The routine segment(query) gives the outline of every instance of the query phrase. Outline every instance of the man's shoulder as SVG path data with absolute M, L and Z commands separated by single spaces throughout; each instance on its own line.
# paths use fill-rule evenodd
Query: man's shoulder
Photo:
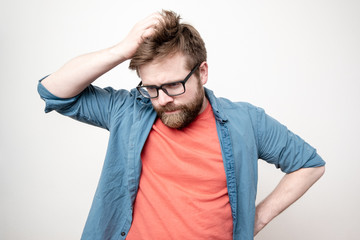
M 221 97 L 219 98 L 218 99 L 220 103 L 221 103 L 224 108 L 228 108 L 232 109 L 233 108 L 247 110 L 255 109 L 259 108 L 249 102 L 241 101 L 233 101 L 227 98 Z
M 226 109 L 230 110 L 245 111 L 258 111 L 260 108 L 248 102 L 242 101 L 233 101 L 227 98 L 223 97 L 216 97 L 212 91 L 208 89 L 206 89 L 206 93 L 209 100 L 212 105 L 218 108 L 226 110 Z

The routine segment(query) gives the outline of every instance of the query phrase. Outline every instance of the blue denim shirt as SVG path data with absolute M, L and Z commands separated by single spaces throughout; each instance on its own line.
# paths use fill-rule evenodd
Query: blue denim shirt
M 83 233 L 82 239 L 108 239 L 114 240 L 125 239 L 132 223 L 133 205 L 138 189 L 141 170 L 141 162 L 140 155 L 145 142 L 156 118 L 156 114 L 149 99 L 145 99 L 134 89 L 130 91 L 107 88 L 103 89 L 91 85 L 80 94 L 72 98 L 62 99 L 52 95 L 39 81 L 38 90 L 41 97 L 46 103 L 45 112 L 56 111 L 71 118 L 109 130 L 110 134 L 108 147 L 100 179 Z M 216 98 L 211 90 L 205 89 L 207 97 L 213 109 L 222 153 L 233 220 L 233 239 L 249 240 L 253 238 L 258 171 L 258 158 L 273 164 L 284 172 L 289 173 L 300 168 L 317 167 L 326 164 L 312 147 L 281 124 L 266 114 L 261 108 L 255 107 L 247 103 L 235 103 L 223 98 Z

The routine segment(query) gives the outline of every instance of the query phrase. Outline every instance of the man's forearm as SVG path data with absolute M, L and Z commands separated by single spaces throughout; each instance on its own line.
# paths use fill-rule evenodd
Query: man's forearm
M 76 57 L 68 62 L 60 69 L 43 80 L 42 83 L 50 92 L 59 97 L 64 98 L 69 98 L 75 96 L 85 89 L 89 85 L 99 77 L 119 64 L 125 60 L 120 56 L 122 55 L 116 53 L 116 45 L 115 47 L 106 49 Z
M 303 168 L 291 173 L 285 175 L 280 182 L 273 192 L 260 203 L 258 205 L 256 209 L 255 223 L 254 236 L 273 219 L 303 195 L 323 174 L 325 170 L 325 167 L 317 167 L 315 168 Z

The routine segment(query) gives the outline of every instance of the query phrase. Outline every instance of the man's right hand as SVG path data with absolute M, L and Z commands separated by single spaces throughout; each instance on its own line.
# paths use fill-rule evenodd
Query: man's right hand
M 43 80 L 42 83 L 46 89 L 56 96 L 62 98 L 70 98 L 75 96 L 81 92 L 94 81 L 99 77 L 108 71 L 125 61 L 131 58 L 145 38 L 149 37 L 153 34 L 157 24 L 163 19 L 160 13 L 154 13 L 140 21 L 135 25 L 124 39 L 118 44 L 109 48 L 95 52 L 79 56 L 71 60 L 58 70 Z
M 132 57 L 135 53 L 139 46 L 143 41 L 145 39 L 149 37 L 154 33 L 155 29 L 158 24 L 162 19 L 162 17 L 160 13 L 157 12 L 150 15 L 146 18 L 140 21 L 136 24 L 134 26 L 128 34 L 119 44 L 114 47 L 115 52 L 119 52 L 120 56 L 125 60 L 131 59 Z

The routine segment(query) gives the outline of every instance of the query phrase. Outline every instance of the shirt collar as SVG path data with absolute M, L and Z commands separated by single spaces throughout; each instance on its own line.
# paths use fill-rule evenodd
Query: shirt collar
M 226 115 L 223 113 L 225 112 L 220 110 L 224 107 L 222 107 L 221 104 L 215 96 L 212 90 L 210 90 L 206 88 L 204 88 L 205 90 L 205 94 L 209 101 L 212 107 L 216 120 L 217 120 L 221 123 L 224 123 L 228 121 L 228 119 Z

